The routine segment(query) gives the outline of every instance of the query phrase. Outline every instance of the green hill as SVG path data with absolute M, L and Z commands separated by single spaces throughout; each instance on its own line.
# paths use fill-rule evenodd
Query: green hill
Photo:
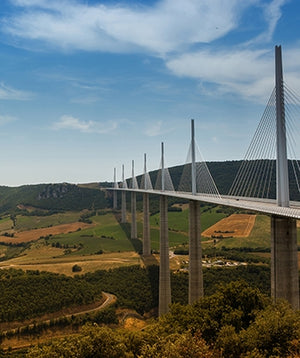
M 105 191 L 97 189 L 92 189 L 66 183 L 60 184 L 50 184 L 28 185 L 17 187 L 12 187 L 0 186 L 0 213 L 13 212 L 18 209 L 21 205 L 27 206 L 31 206 L 38 209 L 44 209 L 52 211 L 61 211 L 91 209 L 99 209 L 107 207 L 109 204 Z

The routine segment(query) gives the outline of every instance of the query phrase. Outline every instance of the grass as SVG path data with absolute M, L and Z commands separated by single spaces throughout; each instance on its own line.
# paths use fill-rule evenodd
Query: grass
M 176 247 L 188 244 L 189 218 L 189 211 L 188 206 L 184 206 L 182 212 L 168 212 L 169 241 L 170 248 L 176 248 Z M 207 209 L 209 207 L 201 207 L 201 231 L 203 231 L 223 218 L 226 217 L 226 214 L 217 212 L 218 208 Z M 159 250 L 159 214 L 156 214 L 150 217 L 151 235 L 151 247 L 155 250 Z M 142 231 L 139 231 L 139 233 L 142 238 Z
M 13 223 L 12 220 L 9 218 L 11 217 L 3 217 L 2 219 L 1 217 L 0 224 L 0 233 L 5 233 L 3 232 L 10 231 L 12 228 Z
M 78 221 L 81 213 L 79 212 L 67 212 L 63 213 L 59 213 L 48 216 L 25 216 L 19 215 L 17 216 L 15 230 L 19 231 L 23 231 L 40 228 L 43 228 L 56 225 L 72 223 Z
M 188 232 L 189 228 L 189 210 L 187 205 L 181 212 L 168 212 L 168 225 L 170 229 L 186 232 Z M 217 213 L 218 208 L 201 207 L 201 230 L 203 231 L 223 218 L 227 216 L 225 213 Z M 156 214 L 150 217 L 150 225 L 158 227 L 159 225 L 159 214 Z
M 134 251 L 134 247 L 132 242 L 128 238 L 125 231 L 123 230 L 112 213 L 92 217 L 91 219 L 95 225 L 90 228 L 75 232 L 66 234 L 62 234 L 54 236 L 49 240 L 49 244 L 58 243 L 61 245 L 78 246 L 82 246 L 82 249 L 73 252 L 69 255 L 87 255 L 94 254 L 102 250 L 106 252 L 113 252 Z
M 140 257 L 136 252 L 110 253 L 99 255 L 78 256 L 76 257 L 63 254 L 64 250 L 43 245 L 41 242 L 29 250 L 25 252 L 25 255 L 2 262 L 0 262 L 0 268 L 8 268 L 12 267 L 16 269 L 29 270 L 35 270 L 46 271 L 73 276 L 77 273 L 72 273 L 72 268 L 75 264 L 79 265 L 82 269 L 79 273 L 81 274 L 98 270 L 106 270 L 122 266 L 142 265 L 142 261 Z
M 84 272 L 92 271 L 99 268 L 103 269 L 132 264 L 139 264 L 141 260 L 136 252 L 141 252 L 142 247 L 143 227 L 142 221 L 143 217 L 142 213 L 137 213 L 137 226 L 139 239 L 130 240 L 130 222 L 120 225 L 112 211 L 105 214 L 91 217 L 93 224 L 86 228 L 75 232 L 55 235 L 46 240 L 40 239 L 33 243 L 27 244 L 28 248 L 9 247 L 4 245 L 0 245 L 0 257 L 5 255 L 7 261 L 2 261 L 0 266 L 7 266 L 11 265 L 25 269 L 36 269 L 62 273 L 72 274 L 71 269 L 75 263 L 81 265 Z M 229 238 L 221 240 L 217 243 L 217 247 L 225 246 L 229 248 L 250 247 L 270 247 L 270 220 L 268 216 L 258 215 L 253 230 L 248 238 Z M 188 248 L 188 217 L 189 213 L 188 206 L 184 206 L 182 212 L 168 212 L 169 226 L 169 246 L 171 250 L 177 247 Z M 46 217 L 26 216 L 17 218 L 17 225 L 24 230 L 27 229 L 77 221 L 81 213 L 69 213 L 57 214 Z M 227 214 L 218 212 L 218 208 L 201 207 L 201 225 L 202 231 L 224 218 Z M 151 231 L 151 245 L 152 249 L 159 251 L 159 238 L 160 234 L 159 221 L 159 213 L 150 217 Z M 11 220 L 7 217 L 0 221 L 0 225 L 11 225 Z M 213 245 L 212 239 L 205 239 L 202 244 Z

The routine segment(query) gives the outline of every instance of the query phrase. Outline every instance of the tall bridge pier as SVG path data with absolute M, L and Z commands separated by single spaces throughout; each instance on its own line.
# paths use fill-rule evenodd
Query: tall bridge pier
M 189 305 L 196 301 L 201 297 L 203 297 L 203 284 L 202 261 L 201 234 L 200 219 L 200 207 L 199 202 L 192 200 L 189 203 L 189 295 L 188 299 Z
M 189 297 L 188 301 L 190 305 L 191 304 L 196 301 L 203 296 L 203 284 L 202 261 L 201 233 L 200 216 L 200 206 L 198 201 L 190 200 L 189 203 Z M 196 173 L 195 138 L 194 121 L 192 118 L 191 125 L 191 164 L 192 194 L 196 196 L 197 190 Z
M 149 217 L 150 219 L 149 202 L 149 194 L 145 193 L 143 195 L 143 256 L 147 256 L 151 255 L 151 251 L 150 232 L 150 224 Z
M 287 300 L 294 309 L 299 309 L 299 276 L 298 261 L 297 238 L 297 234 L 296 219 L 277 216 L 273 215 L 271 218 L 271 236 L 272 240 L 271 245 L 271 292 L 272 296 L 275 300 L 283 298 Z
M 121 223 L 126 223 L 126 192 L 123 190 L 121 194 Z M 122 165 L 122 188 L 127 188 L 127 185 L 125 180 L 124 171 L 124 165 Z
M 131 193 L 131 239 L 137 239 L 137 230 L 136 211 L 136 194 L 133 190 Z M 132 161 L 132 189 L 136 189 L 136 180 L 134 174 L 134 161 Z
M 294 309 L 299 309 L 299 276 L 298 261 L 297 234 L 296 219 L 283 217 L 272 215 L 271 220 L 271 291 L 272 297 L 276 300 L 282 298 L 288 300 Z M 289 207 L 289 189 L 288 164 L 286 138 L 285 109 L 283 80 L 281 46 L 276 46 L 275 49 L 276 105 L 276 122 L 277 144 L 276 176 L 277 182 L 277 205 L 281 207 Z
M 113 209 L 117 209 L 117 192 L 115 189 L 113 192 Z M 118 186 L 116 176 L 116 168 L 114 168 L 114 188 L 118 188 Z
M 171 286 L 170 279 L 169 256 L 169 250 L 168 227 L 168 203 L 167 196 L 163 195 L 160 195 L 160 258 L 159 281 L 159 316 L 163 315 L 169 311 L 169 306 L 171 303 Z M 163 192 L 165 189 L 165 179 L 164 156 L 164 146 L 162 142 L 161 146 L 162 156 L 161 164 L 162 162 L 161 175 L 161 188 Z
M 149 256 L 151 253 L 150 228 L 150 220 L 149 199 L 149 194 L 144 192 L 143 197 L 143 256 Z M 145 190 L 149 189 L 147 185 L 147 173 L 146 158 L 146 154 L 144 154 L 144 188 Z

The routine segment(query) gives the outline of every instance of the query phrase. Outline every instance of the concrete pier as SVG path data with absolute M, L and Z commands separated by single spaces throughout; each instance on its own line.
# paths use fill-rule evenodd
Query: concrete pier
M 272 256 L 271 265 L 271 292 L 272 296 L 275 300 L 283 298 L 287 300 L 294 309 L 299 309 L 299 276 L 298 261 L 297 238 L 297 234 L 296 219 L 288 218 L 272 215 L 271 218 L 271 258 Z
M 113 191 L 113 209 L 117 209 L 117 191 Z
M 117 209 L 117 192 L 115 189 L 113 192 L 113 208 L 114 210 Z M 118 185 L 116 179 L 116 168 L 114 168 L 114 188 L 118 188 Z
M 121 198 L 121 223 L 126 223 L 127 219 L 126 221 L 126 192 L 124 191 L 122 191 Z
M 136 212 L 136 194 L 135 192 L 131 192 L 131 239 L 137 239 L 137 229 Z
M 147 256 L 151 255 L 151 250 L 150 231 L 150 223 L 149 198 L 149 194 L 144 193 L 143 196 L 143 245 L 143 256 Z
M 200 215 L 200 207 L 199 202 L 190 199 L 189 206 L 189 297 L 188 301 L 190 305 L 201 297 L 203 297 L 203 284 L 202 261 L 201 234 Z
M 169 256 L 168 228 L 168 206 L 167 197 L 161 194 L 160 199 L 160 259 L 159 282 L 159 316 L 166 314 L 169 310 L 169 306 L 171 302 L 171 286 L 170 279 Z

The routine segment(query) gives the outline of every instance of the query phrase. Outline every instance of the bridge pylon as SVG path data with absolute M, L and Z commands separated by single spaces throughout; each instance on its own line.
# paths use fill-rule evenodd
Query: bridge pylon
M 285 299 L 291 304 L 294 309 L 299 309 L 299 281 L 298 258 L 296 219 L 272 215 L 271 218 L 271 291 L 272 297 L 276 300 L 281 298 Z M 277 205 L 283 207 L 289 207 L 289 191 L 288 164 L 286 139 L 285 109 L 283 80 L 282 61 L 281 46 L 275 46 L 275 62 L 276 102 L 276 135 L 277 141 L 276 145 L 277 149 L 276 168 L 277 196 Z

